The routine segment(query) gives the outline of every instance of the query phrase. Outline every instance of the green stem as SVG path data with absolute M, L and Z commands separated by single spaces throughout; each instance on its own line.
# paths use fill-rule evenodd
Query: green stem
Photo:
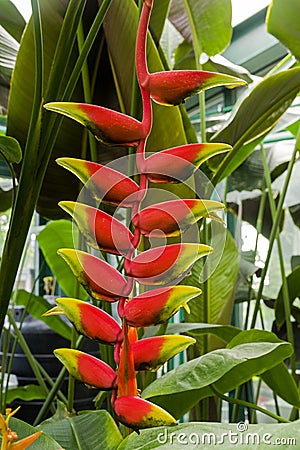
M 61 386 L 64 380 L 66 372 L 66 368 L 62 367 L 56 379 L 43 404 L 36 418 L 35 419 L 34 426 L 35 426 L 40 423 L 43 419 L 49 408 Z M 66 400 L 65 398 L 65 402 L 66 404 Z
M 7 365 L 9 348 L 10 340 L 10 335 L 9 330 L 5 330 L 5 332 L 2 332 L 1 337 L 1 348 L 2 354 L 1 367 L 2 365 L 1 376 L 0 389 L 1 389 L 0 393 L 1 403 L 1 411 L 0 411 L 3 415 L 5 413 L 6 405 L 6 397 L 9 379 L 9 378 L 11 371 L 10 367 L 11 363 L 11 361 L 10 360 L 7 368 Z M 6 372 L 8 378 L 5 387 L 4 384 L 4 376 Z
M 263 266 L 260 283 L 258 290 L 251 324 L 251 328 L 255 327 L 258 312 L 260 308 L 260 301 L 261 301 L 264 284 L 268 269 L 271 255 L 273 247 L 277 234 L 283 210 L 282 211 L 284 201 L 289 183 L 291 177 L 296 155 L 299 149 L 299 144 L 300 134 L 298 134 L 296 144 L 290 161 L 288 165 L 287 172 L 278 205 L 275 217 L 274 218 L 271 232 L 269 242 L 269 246 L 264 267 Z
M 290 423 L 290 421 L 285 419 L 284 418 L 273 413 L 253 403 L 242 400 L 236 398 L 232 398 L 221 393 L 214 385 L 215 384 L 211 384 L 210 386 L 213 392 L 219 397 L 223 400 L 224 400 L 235 405 L 240 405 L 245 407 L 254 409 L 276 420 L 281 423 Z
M 69 377 L 68 388 L 68 403 L 67 407 L 69 412 L 72 412 L 74 409 L 74 405 L 75 385 L 75 379 L 70 373 Z M 78 335 L 77 332 L 73 326 L 72 331 L 71 339 L 71 343 L 70 347 L 73 349 L 76 348 L 76 343 Z
M 42 390 L 46 397 L 48 394 L 48 389 L 46 385 L 39 369 L 37 365 L 34 357 L 31 352 L 29 347 L 17 325 L 11 312 L 11 311 L 7 310 L 7 315 L 15 333 L 19 343 L 22 349 L 25 354 L 31 368 Z
M 281 242 L 280 237 L 279 226 L 276 231 L 276 237 L 280 267 L 282 282 L 282 286 L 283 300 L 287 333 L 288 340 L 294 348 L 294 339 L 293 330 L 290 318 L 291 316 L 291 308 L 290 303 L 288 286 L 285 272 L 284 261 Z M 261 152 L 267 189 L 268 189 L 268 195 L 272 219 L 274 222 L 276 214 L 276 207 L 274 199 L 272 193 L 272 186 L 271 177 L 266 155 L 265 149 L 263 145 L 260 145 Z M 296 377 L 296 361 L 295 352 L 290 358 L 292 373 L 295 379 Z
M 233 407 L 231 421 L 233 422 L 237 422 L 240 410 L 240 403 L 236 402 Z M 243 389 L 243 385 L 240 385 L 235 391 L 235 396 L 229 398 L 232 398 L 237 401 L 241 399 L 240 398 L 242 394 Z
M 258 241 L 259 235 L 261 234 L 263 219 L 265 205 L 266 197 L 266 190 L 264 189 L 263 188 L 259 207 L 255 230 L 256 228 L 256 236 L 254 252 L 255 256 L 257 255 Z M 244 323 L 244 327 L 245 331 L 248 327 L 248 324 L 250 315 L 251 297 L 251 293 L 255 291 L 254 290 L 252 286 L 253 284 L 253 277 L 252 275 L 249 283 L 248 296 L 247 308 L 246 315 Z
M 48 394 L 43 405 L 38 414 L 35 420 L 34 425 L 36 425 L 41 422 L 48 410 L 55 397 L 58 396 L 64 403 L 66 406 L 68 401 L 63 394 L 59 391 L 62 384 L 65 378 L 66 370 L 67 369 L 63 366 L 58 375 L 55 381 L 52 385 L 51 389 Z M 76 343 L 75 348 L 80 348 L 80 346 L 83 340 L 83 336 L 79 336 Z M 41 368 L 41 372 L 43 373 L 43 371 Z
M 259 400 L 259 397 L 262 383 L 262 379 L 260 377 L 258 380 L 257 389 L 255 397 L 255 404 L 257 404 Z M 256 410 L 252 410 L 251 416 L 250 418 L 250 422 L 252 423 L 256 423 L 257 421 L 257 419 Z

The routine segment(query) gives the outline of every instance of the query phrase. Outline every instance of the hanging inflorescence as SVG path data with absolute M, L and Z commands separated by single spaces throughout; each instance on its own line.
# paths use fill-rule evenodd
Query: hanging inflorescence
M 58 163 L 78 176 L 83 183 L 88 185 L 91 195 L 98 201 L 130 209 L 133 232 L 117 219 L 101 210 L 82 203 L 67 201 L 60 202 L 60 206 L 71 215 L 90 246 L 124 258 L 124 275 L 105 261 L 84 251 L 72 249 L 60 249 L 59 253 L 93 299 L 118 303 L 118 312 L 121 324 L 111 316 L 93 304 L 72 298 L 57 298 L 55 307 L 46 314 L 65 314 L 81 334 L 105 344 L 113 345 L 117 371 L 99 359 L 75 349 L 56 349 L 55 354 L 73 376 L 88 385 L 104 390 L 112 390 L 111 402 L 116 415 L 120 422 L 136 430 L 148 427 L 176 424 L 176 420 L 166 411 L 154 404 L 141 398 L 137 387 L 136 372 L 142 370 L 155 371 L 169 359 L 196 341 L 192 337 L 167 334 L 138 340 L 137 329 L 164 323 L 183 306 L 187 310 L 189 300 L 199 295 L 200 290 L 194 286 L 178 285 L 178 281 L 192 266 L 196 260 L 209 254 L 213 249 L 207 245 L 196 243 L 178 243 L 155 247 L 136 254 L 142 234 L 147 237 L 159 230 L 165 237 L 178 236 L 202 217 L 218 219 L 216 212 L 224 207 L 217 201 L 193 199 L 179 199 L 161 202 L 142 209 L 142 201 L 148 191 L 148 183 L 172 183 L 186 180 L 211 156 L 230 150 L 231 146 L 224 144 L 189 144 L 164 150 L 146 157 L 146 142 L 152 128 L 152 100 L 163 105 L 177 105 L 196 92 L 219 85 L 238 85 L 242 83 L 239 79 L 223 74 L 193 70 L 189 70 L 149 73 L 146 56 L 147 33 L 153 0 L 144 0 L 138 30 L 136 48 L 136 74 L 142 98 L 143 114 L 141 121 L 122 113 L 98 106 L 78 103 L 48 103 L 45 108 L 72 118 L 85 126 L 102 142 L 108 145 L 136 147 L 136 165 L 140 175 L 138 184 L 126 175 L 109 167 L 92 162 L 71 158 L 59 158 Z M 135 282 L 153 288 L 137 296 L 132 295 Z

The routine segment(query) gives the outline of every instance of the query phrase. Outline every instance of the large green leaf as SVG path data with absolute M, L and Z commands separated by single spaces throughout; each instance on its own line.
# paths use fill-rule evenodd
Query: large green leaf
M 71 270 L 61 257 L 57 255 L 57 250 L 61 248 L 74 248 L 73 233 L 73 229 L 72 222 L 64 219 L 47 223 L 45 229 L 41 231 L 37 237 L 38 242 L 46 261 L 57 280 L 60 286 L 67 296 L 82 299 L 87 299 L 87 293 L 83 288 L 78 286 Z
M 35 87 L 35 74 L 33 25 L 31 20 L 25 31 L 17 57 L 15 68 L 13 75 L 9 103 L 7 125 L 7 133 L 17 139 L 24 150 L 26 143 Z M 57 204 L 63 195 L 68 199 L 75 199 L 78 192 L 78 184 L 74 182 L 74 177 L 56 165 L 55 158 L 59 156 L 68 156 L 81 157 L 81 143 L 83 130 L 78 125 L 68 121 L 64 121 L 56 144 L 42 188 L 38 205 L 38 209 L 42 216 L 51 218 L 64 217 Z M 40 3 L 43 28 L 44 56 L 44 86 L 46 90 L 58 39 L 67 5 L 67 0 L 60 1 L 56 0 L 50 2 L 43 0 Z M 70 71 L 73 65 L 73 61 L 68 67 L 66 80 L 70 75 Z M 78 98 L 82 99 L 81 90 Z M 32 173 L 37 169 L 32 166 Z M 40 154 L 44 149 L 39 149 Z
M 216 183 L 229 175 L 242 163 L 258 144 L 274 126 L 290 105 L 299 91 L 300 81 L 300 68 L 296 67 L 268 77 L 261 81 L 242 102 L 237 108 L 229 122 L 220 132 L 213 136 L 212 141 L 228 143 L 233 146 L 233 150 L 222 160 L 217 169 L 212 181 Z
M 118 450 L 151 450 L 155 449 L 166 450 L 199 449 L 208 450 L 211 448 L 219 448 L 223 450 L 231 450 L 234 448 L 241 448 L 245 450 L 268 450 L 273 447 L 295 450 L 297 443 L 300 439 L 300 420 L 291 423 L 281 424 L 266 424 L 266 423 L 251 425 L 243 424 L 213 423 L 211 422 L 207 423 L 195 422 L 180 424 L 174 427 L 160 427 L 141 431 L 140 435 L 133 433 L 125 439 L 118 448 Z
M 273 0 L 269 7 L 266 21 L 267 25 L 267 31 L 275 36 L 280 41 L 295 55 L 298 60 L 300 59 L 300 26 L 298 18 L 300 14 L 300 5 L 298 0 Z
M 164 333 L 171 334 L 182 334 L 186 333 L 191 335 L 195 337 L 206 334 L 212 334 L 220 338 L 223 342 L 227 343 L 235 336 L 242 331 L 240 328 L 229 325 L 212 324 L 204 323 L 196 323 L 182 322 L 180 323 L 168 323 L 167 328 Z M 142 338 L 156 336 L 159 332 L 159 326 L 153 326 L 151 327 L 147 327 Z
M 265 372 L 261 376 L 265 382 L 274 392 L 277 395 L 289 403 L 299 408 L 300 406 L 300 395 L 299 390 L 295 381 L 284 362 L 281 362 Z M 276 335 L 268 331 L 252 329 L 254 330 L 243 331 L 237 335 L 228 343 L 227 348 L 231 348 L 245 343 L 262 342 L 269 342 L 278 343 L 282 342 Z
M 199 400 L 214 395 L 211 385 L 213 384 L 217 389 L 223 393 L 228 392 L 245 382 L 251 379 L 254 375 L 258 375 L 270 369 L 291 355 L 293 350 L 290 344 L 282 341 L 277 343 L 265 342 L 254 342 L 238 345 L 233 348 L 229 348 L 216 350 L 188 362 L 169 372 L 152 383 L 144 390 L 142 394 L 144 398 L 150 398 L 156 403 L 168 410 L 173 415 L 178 418 L 191 409 Z
M 24 306 L 30 315 L 44 322 L 54 331 L 59 334 L 63 337 L 70 340 L 71 338 L 71 327 L 59 316 L 46 317 L 42 317 L 42 315 L 53 307 L 44 297 L 37 296 L 24 290 L 18 290 L 15 294 L 14 299 L 17 305 Z
M 211 243 L 215 251 L 208 257 L 207 262 L 209 263 L 214 270 L 206 282 L 206 287 L 200 282 L 203 271 L 203 261 L 197 261 L 194 265 L 191 271 L 191 275 L 184 280 L 185 284 L 198 287 L 203 290 L 208 289 L 209 294 L 207 300 L 202 295 L 191 300 L 189 304 L 191 310 L 191 314 L 185 314 L 185 322 L 202 323 L 207 321 L 210 324 L 221 324 L 225 325 L 230 324 L 231 317 L 234 300 L 234 292 L 239 266 L 239 255 L 233 238 L 228 230 L 222 230 L 222 224 L 213 224 L 212 230 L 215 230 L 215 242 Z M 210 313 L 208 318 L 205 317 L 205 308 L 204 301 L 209 301 L 208 309 Z M 209 338 L 209 349 L 216 348 L 216 344 L 213 339 Z M 201 351 L 202 344 L 202 340 L 196 339 Z
M 22 34 L 24 30 L 26 23 L 23 17 L 18 10 L 14 4 L 14 3 L 9 0 L 1 0 L 0 17 L 0 23 L 5 30 L 18 42 L 20 42 Z
M 235 336 L 241 332 L 241 329 L 230 325 L 211 324 L 203 323 L 169 323 L 166 332 L 171 334 L 180 333 L 187 333 L 195 337 L 206 334 L 212 334 L 216 336 L 226 343 L 228 342 Z
M 115 450 L 122 440 L 121 434 L 111 416 L 104 410 L 90 412 L 80 413 L 76 416 L 60 419 L 52 418 L 42 423 L 38 428 L 51 436 L 58 441 L 64 450 L 87 450 L 91 449 L 96 450 Z
M 192 26 L 196 32 L 200 53 L 205 53 L 209 56 L 213 56 L 222 52 L 230 43 L 232 33 L 231 20 L 231 0 L 213 0 L 209 1 L 203 0 L 185 0 L 181 1 L 172 2 L 169 17 L 173 24 L 188 42 L 192 42 L 192 33 L 190 20 L 192 22 Z

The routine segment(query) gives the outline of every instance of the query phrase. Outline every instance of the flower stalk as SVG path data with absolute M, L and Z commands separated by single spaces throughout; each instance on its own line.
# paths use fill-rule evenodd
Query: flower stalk
M 171 183 L 183 181 L 192 175 L 204 161 L 217 154 L 229 151 L 231 147 L 226 144 L 187 144 L 175 148 L 165 149 L 146 158 L 146 144 L 152 128 L 152 100 L 164 105 L 176 105 L 192 94 L 220 84 L 234 86 L 244 83 L 240 80 L 226 75 L 200 71 L 177 71 L 149 73 L 146 54 L 148 26 L 154 0 L 144 0 L 138 28 L 136 46 L 136 73 L 142 100 L 142 121 L 137 120 L 124 114 L 98 106 L 79 103 L 49 103 L 46 108 L 73 119 L 85 126 L 100 140 L 108 145 L 122 145 L 136 148 L 136 163 L 140 176 L 138 184 L 125 175 L 108 167 L 92 162 L 68 158 L 59 158 L 58 163 L 77 175 L 97 201 L 129 208 L 133 231 L 113 217 L 99 209 L 84 204 L 67 201 L 60 202 L 60 206 L 70 214 L 91 247 L 124 257 L 123 274 L 103 260 L 80 250 L 62 249 L 58 252 L 70 267 L 75 276 L 95 301 L 118 302 L 118 313 L 121 324 L 96 306 L 74 299 L 58 299 L 56 307 L 46 314 L 65 314 L 79 333 L 114 347 L 115 371 L 103 361 L 74 349 L 59 349 L 54 352 L 72 375 L 90 386 L 112 391 L 111 402 L 118 421 L 135 430 L 156 426 L 176 425 L 176 421 L 167 411 L 139 397 L 136 373 L 141 370 L 155 371 L 172 357 L 194 343 L 195 339 L 184 336 L 164 335 L 146 339 L 138 339 L 138 328 L 165 323 L 182 307 L 189 311 L 187 302 L 202 292 L 195 287 L 178 285 L 197 259 L 207 256 L 213 249 L 208 245 L 196 243 L 181 243 L 162 245 L 137 253 L 142 235 L 155 237 L 158 227 L 165 237 L 179 236 L 203 217 L 220 220 L 216 212 L 224 207 L 220 202 L 184 199 L 158 203 L 143 209 L 143 200 L 149 193 L 148 183 Z M 153 288 L 139 295 L 134 295 L 133 287 L 140 286 Z

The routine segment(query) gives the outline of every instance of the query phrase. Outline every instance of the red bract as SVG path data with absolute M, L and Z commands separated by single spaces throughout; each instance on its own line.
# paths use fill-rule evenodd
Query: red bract
M 157 247 L 141 253 L 132 260 L 126 259 L 124 265 L 127 275 L 146 285 L 156 285 L 167 284 L 184 275 L 189 270 L 196 260 L 211 253 L 212 248 L 206 245 L 196 244 L 173 244 L 162 247 Z
M 94 340 L 108 344 L 116 344 L 121 337 L 122 329 L 115 319 L 104 311 L 97 307 L 89 303 L 73 298 L 58 298 L 55 300 L 58 306 L 56 306 L 43 315 L 46 316 L 64 314 L 73 323 L 78 333 L 82 334 Z
M 129 325 L 135 327 L 145 327 L 160 324 L 165 322 L 178 311 L 183 306 L 189 313 L 188 301 L 201 294 L 201 290 L 195 287 L 182 285 L 168 287 L 158 288 L 144 293 L 132 299 L 125 304 L 123 315 Z
M 211 157 L 218 154 L 226 152 L 232 149 L 231 145 L 215 143 L 208 143 L 202 144 L 199 143 L 195 144 L 188 144 L 164 150 L 153 154 L 139 163 L 139 172 L 145 174 L 150 181 L 156 183 L 176 183 L 187 180 L 197 169 L 200 165 Z
M 148 401 L 138 397 L 130 396 L 122 396 L 117 398 L 114 404 L 114 409 L 119 420 L 124 424 L 135 430 L 159 426 L 171 426 L 177 424 L 176 420 L 168 412 L 156 405 Z
M 246 84 L 243 80 L 229 75 L 218 73 L 196 70 L 173 70 L 175 71 L 150 73 L 141 86 L 148 91 L 152 99 L 158 103 L 164 105 L 177 105 L 183 102 L 189 97 L 199 92 L 216 86 L 225 85 L 232 87 Z
M 117 377 L 116 374 L 109 365 L 95 357 L 83 352 L 77 350 L 64 348 L 54 350 L 55 356 L 63 363 L 72 376 L 89 386 L 103 390 L 111 390 L 116 388 L 116 381 Z
M 141 211 L 132 218 L 132 222 L 145 236 L 161 237 L 161 231 L 166 236 L 170 237 L 179 235 L 186 230 L 199 219 L 203 217 L 210 217 L 210 213 L 224 208 L 223 204 L 216 201 L 206 200 L 189 200 L 179 199 L 160 203 L 147 207 Z
M 120 255 L 128 253 L 131 249 L 131 242 L 133 238 L 133 235 L 127 227 L 107 213 L 90 206 L 77 202 L 65 201 L 58 204 L 73 217 L 80 231 L 84 236 L 91 247 L 103 250 L 107 252 Z
M 109 167 L 92 162 L 73 158 L 57 158 L 57 163 L 69 170 L 77 176 L 87 188 L 89 192 L 97 201 L 117 205 L 122 204 L 123 207 L 127 207 L 132 206 L 135 202 L 136 195 L 139 190 L 139 186 L 135 182 L 125 175 Z
M 119 272 L 106 262 L 94 256 L 82 251 L 71 249 L 61 249 L 57 252 L 67 263 L 78 280 L 92 297 L 98 300 L 106 300 L 113 302 L 118 300 L 124 297 L 123 292 L 125 289 L 127 284 L 125 279 Z
M 52 102 L 45 105 L 46 109 L 53 111 L 75 120 L 88 128 L 95 136 L 98 140 L 106 144 L 114 146 L 136 146 L 140 140 L 145 138 L 145 132 L 143 124 L 132 117 L 110 109 L 90 104 L 65 102 Z
M 132 350 L 135 368 L 135 370 L 139 371 L 143 370 L 156 371 L 171 358 L 175 355 L 184 350 L 190 345 L 196 343 L 195 339 L 187 336 L 173 335 L 164 335 L 160 336 L 156 336 L 140 340 L 132 344 Z

